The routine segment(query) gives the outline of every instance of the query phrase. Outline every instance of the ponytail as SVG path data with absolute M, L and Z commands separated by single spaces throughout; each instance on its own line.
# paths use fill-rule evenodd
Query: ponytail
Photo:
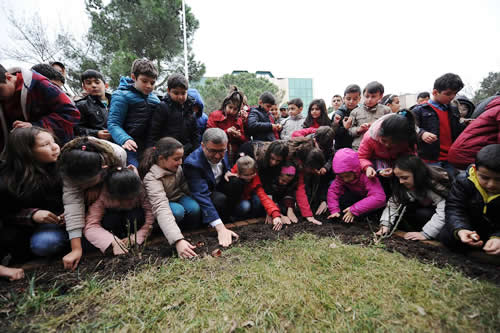
M 183 145 L 179 141 L 174 138 L 170 137 L 164 137 L 156 142 L 155 146 L 148 148 L 143 154 L 138 169 L 140 177 L 142 180 L 154 164 L 157 164 L 159 156 L 162 156 L 166 159 L 174 154 L 178 150 L 183 148 Z
M 404 109 L 394 114 L 392 114 L 385 119 L 383 121 L 380 127 L 379 134 L 381 136 L 390 138 L 394 143 L 398 143 L 407 142 L 409 147 L 413 149 L 417 142 L 417 139 L 415 123 L 415 118 L 412 112 Z

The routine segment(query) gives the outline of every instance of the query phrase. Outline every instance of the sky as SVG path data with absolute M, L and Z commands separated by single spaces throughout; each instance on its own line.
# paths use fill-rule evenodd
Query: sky
M 238 0 L 185 0 L 201 24 L 194 37 L 193 50 L 197 60 L 206 64 L 206 76 L 221 76 L 234 70 L 271 71 L 275 77 L 313 78 L 314 96 L 329 101 L 334 94 L 342 94 L 347 84 L 356 83 L 363 88 L 369 81 L 380 81 L 385 87 L 385 92 L 396 94 L 430 91 L 436 78 L 447 72 L 459 74 L 466 85 L 465 92 L 470 95 L 489 72 L 500 71 L 500 1 L 494 0 L 457 1 L 439 0 L 402 1 L 384 0 L 377 1 L 361 0 L 334 1 L 314 0 L 303 1 L 259 0 L 246 1 Z M 1 0 L 8 8 L 12 8 L 17 15 L 29 14 L 37 10 L 50 31 L 61 24 L 76 35 L 84 33 L 90 24 L 84 10 L 84 0 Z M 4 31 L 0 36 L 0 42 L 5 45 L 7 37 Z M 15 65 L 8 59 L 0 59 L 6 66 Z M 4 14 L 0 11 L 1 20 Z

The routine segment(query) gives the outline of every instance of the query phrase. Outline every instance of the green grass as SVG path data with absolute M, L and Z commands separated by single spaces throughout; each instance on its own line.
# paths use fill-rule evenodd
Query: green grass
M 318 238 L 304 233 L 292 240 L 260 242 L 252 245 L 238 246 L 224 252 L 221 258 L 209 257 L 193 261 L 173 259 L 163 266 L 146 265 L 139 271 L 130 273 L 121 280 L 103 281 L 96 276 L 64 296 L 36 291 L 26 297 L 9 320 L 13 330 L 55 331 L 67 330 L 95 332 L 108 330 L 131 331 L 222 331 L 269 331 L 410 332 L 497 332 L 500 328 L 500 288 L 490 283 L 472 280 L 451 269 L 441 269 L 374 247 L 347 246 L 332 238 Z

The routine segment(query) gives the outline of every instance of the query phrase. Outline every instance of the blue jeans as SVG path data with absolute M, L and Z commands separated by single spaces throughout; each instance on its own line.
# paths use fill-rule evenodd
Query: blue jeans
M 31 237 L 30 242 L 31 251 L 38 256 L 49 256 L 54 255 L 62 251 L 68 246 L 69 242 L 68 235 L 64 228 L 60 226 L 53 224 L 45 224 L 36 229 Z
M 179 199 L 175 202 L 170 202 L 169 204 L 173 214 L 177 223 L 181 229 L 192 229 L 200 226 L 201 222 L 201 212 L 199 204 L 195 200 L 190 197 L 185 195 Z
M 138 153 L 133 151 L 125 150 L 127 154 L 127 165 L 133 165 L 136 167 L 140 166 L 139 165 L 138 157 Z
M 241 200 L 235 209 L 234 214 L 237 219 L 241 219 L 257 217 L 265 216 L 266 213 L 264 208 L 262 205 L 260 200 L 256 194 L 253 194 L 250 200 Z

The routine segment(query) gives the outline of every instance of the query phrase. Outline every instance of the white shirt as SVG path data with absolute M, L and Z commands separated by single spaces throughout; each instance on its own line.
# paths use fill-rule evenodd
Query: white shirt
M 216 164 L 212 164 L 211 162 L 207 160 L 210 166 L 214 176 L 217 185 L 219 183 L 222 178 L 224 169 L 222 161 Z M 221 219 L 220 218 L 208 223 L 211 225 L 210 226 L 214 227 L 219 224 L 223 223 Z

